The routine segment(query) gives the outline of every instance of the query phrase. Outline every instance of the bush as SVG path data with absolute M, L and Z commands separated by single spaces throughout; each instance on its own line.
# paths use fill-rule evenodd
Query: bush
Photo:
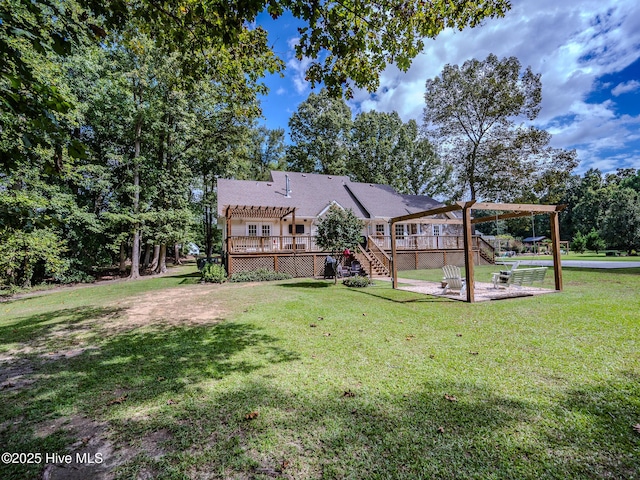
M 365 276 L 354 276 L 352 277 L 348 277 L 343 280 L 343 284 L 348 287 L 358 287 L 356 288 L 367 287 L 370 283 L 369 278 Z
M 229 279 L 230 282 L 257 282 L 264 281 L 283 280 L 290 279 L 293 277 L 286 273 L 265 269 L 260 269 L 252 271 L 238 272 L 231 275 Z
M 202 269 L 201 274 L 202 281 L 212 283 L 222 283 L 226 281 L 227 274 L 225 269 L 221 264 L 206 263 Z
M 592 229 L 585 237 L 585 241 L 586 249 L 593 251 L 597 254 L 601 251 L 606 249 L 606 244 L 604 240 L 603 240 L 595 229 Z
M 586 250 L 586 240 L 584 236 L 582 235 L 580 231 L 577 231 L 573 238 L 573 240 L 571 243 L 571 250 L 581 254 Z

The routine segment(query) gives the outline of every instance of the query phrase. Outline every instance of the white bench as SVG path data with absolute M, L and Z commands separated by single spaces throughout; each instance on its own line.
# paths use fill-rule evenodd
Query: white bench
M 534 268 L 520 268 L 512 270 L 506 273 L 493 273 L 492 281 L 495 289 L 500 285 L 507 287 L 513 285 L 520 286 L 527 285 L 531 285 L 535 282 L 543 282 L 547 271 L 547 267 L 536 267 Z

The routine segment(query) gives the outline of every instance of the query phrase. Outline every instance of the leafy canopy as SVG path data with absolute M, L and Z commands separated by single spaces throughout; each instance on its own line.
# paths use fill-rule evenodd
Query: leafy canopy
M 472 59 L 459 66 L 446 65 L 440 76 L 426 81 L 424 120 L 425 128 L 434 144 L 438 145 L 441 155 L 454 166 L 458 183 L 463 190 L 458 194 L 468 193 L 472 199 L 485 198 L 501 201 L 513 201 L 528 191 L 540 196 L 548 191 L 551 185 L 563 182 L 576 165 L 575 153 L 549 148 L 551 135 L 545 131 L 525 124 L 524 120 L 533 121 L 540 111 L 541 93 L 540 75 L 533 73 L 529 67 L 522 71 L 517 57 L 499 59 L 491 53 L 484 61 Z
M 324 250 L 335 253 L 344 251 L 346 249 L 354 250 L 357 247 L 361 239 L 362 231 L 364 225 L 362 221 L 358 219 L 351 209 L 346 210 L 333 203 L 323 218 L 318 222 L 316 243 Z

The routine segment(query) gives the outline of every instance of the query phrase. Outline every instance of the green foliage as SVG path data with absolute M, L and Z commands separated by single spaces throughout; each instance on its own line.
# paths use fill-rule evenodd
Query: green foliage
M 391 185 L 397 192 L 417 195 L 424 194 L 434 196 L 449 192 L 450 186 L 451 168 L 442 164 L 428 140 L 419 136 L 416 122 L 412 119 L 404 125 L 397 112 L 385 113 L 372 111 L 358 114 L 353 124 L 350 142 L 348 171 L 351 178 L 359 182 Z
M 582 235 L 580 231 L 577 231 L 574 236 L 572 241 L 570 245 L 571 250 L 581 254 L 585 252 L 586 248 L 586 238 Z
M 202 269 L 201 274 L 201 278 L 204 282 L 213 283 L 224 283 L 227 278 L 227 274 L 225 269 L 223 265 L 211 263 L 206 263 Z
M 370 284 L 369 278 L 365 276 L 351 276 L 353 277 L 348 277 L 343 280 L 343 284 L 348 287 L 360 288 L 369 286 Z
M 234 283 L 249 282 L 257 282 L 292 279 L 291 275 L 283 272 L 276 272 L 272 270 L 264 269 L 259 269 L 252 271 L 238 272 L 233 274 L 229 277 L 229 281 Z
M 577 164 L 575 153 L 554 149 L 548 146 L 551 138 L 548 132 L 520 124 L 522 117 L 534 120 L 540 111 L 541 87 L 540 74 L 534 74 L 529 67 L 521 72 L 521 64 L 515 56 L 500 60 L 491 53 L 484 61 L 470 60 L 459 66 L 446 65 L 440 76 L 426 81 L 426 107 L 424 111 L 425 128 L 444 159 L 454 166 L 461 197 L 466 193 L 471 199 L 484 198 L 499 201 L 511 201 L 532 192 L 539 196 L 546 194 L 553 185 L 562 184 Z
M 355 250 L 360 242 L 363 228 L 363 222 L 356 217 L 352 210 L 345 210 L 334 204 L 333 204 L 324 216 L 318 221 L 316 243 L 324 250 L 335 253 L 344 251 L 346 249 Z
M 611 196 L 611 200 L 602 227 L 603 236 L 610 247 L 623 249 L 630 253 L 631 251 L 640 247 L 640 194 L 631 188 L 626 188 L 622 187 L 614 191 Z
M 63 275 L 68 267 L 62 256 L 66 250 L 64 241 L 57 236 L 52 230 L 44 228 L 38 228 L 28 232 L 21 230 L 8 230 L 0 231 L 0 243 L 2 247 L 2 255 L 0 255 L 0 268 L 1 276 L 9 285 L 18 285 L 22 287 L 27 287 L 56 275 Z
M 597 255 L 598 253 L 606 248 L 606 243 L 600 236 L 598 232 L 593 228 L 585 237 L 585 245 L 587 250 L 595 251 Z
M 349 153 L 350 134 L 352 123 L 350 110 L 344 100 L 331 97 L 324 88 L 317 94 L 312 92 L 307 99 L 300 104 L 289 120 L 290 133 L 292 144 L 287 151 L 287 163 L 292 170 L 303 172 L 314 172 L 335 175 L 345 175 L 347 171 L 347 161 Z

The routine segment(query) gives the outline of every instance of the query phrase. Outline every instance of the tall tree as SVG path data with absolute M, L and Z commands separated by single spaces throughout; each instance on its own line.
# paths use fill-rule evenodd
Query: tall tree
M 388 113 L 371 111 L 358 114 L 353 124 L 351 135 L 351 143 L 348 168 L 350 176 L 356 181 L 373 183 L 388 184 L 401 193 L 415 194 L 440 195 L 448 189 L 448 181 L 451 171 L 442 165 L 428 139 L 420 136 L 416 122 L 412 120 L 404 124 L 396 112 Z
M 270 170 L 282 170 L 286 169 L 285 148 L 284 137 L 285 131 L 281 128 L 272 130 L 263 126 L 251 129 L 251 142 L 249 155 L 251 174 L 251 178 L 257 180 L 268 180 Z
M 534 120 L 539 113 L 541 98 L 540 75 L 533 73 L 529 67 L 522 71 L 520 63 L 515 56 L 500 60 L 491 53 L 484 61 L 470 60 L 459 66 L 446 65 L 440 76 L 426 81 L 424 121 L 426 131 L 438 147 L 444 159 L 454 166 L 461 195 L 467 194 L 471 199 L 486 198 L 497 200 L 511 200 L 518 197 L 523 191 L 546 188 L 549 180 L 562 181 L 576 165 L 575 153 L 549 148 L 550 133 L 516 121 L 523 119 Z
M 603 236 L 609 246 L 626 250 L 630 254 L 635 249 L 640 248 L 640 194 L 631 188 L 626 188 L 622 187 L 613 192 L 607 213 L 602 226 Z
M 350 134 L 352 122 L 350 109 L 342 99 L 330 96 L 328 91 L 324 89 L 317 94 L 312 92 L 306 100 L 302 102 L 289 120 L 290 133 L 292 144 L 287 151 L 287 163 L 291 169 L 302 172 L 313 172 L 337 175 L 345 175 L 347 171 L 347 163 L 349 151 Z

